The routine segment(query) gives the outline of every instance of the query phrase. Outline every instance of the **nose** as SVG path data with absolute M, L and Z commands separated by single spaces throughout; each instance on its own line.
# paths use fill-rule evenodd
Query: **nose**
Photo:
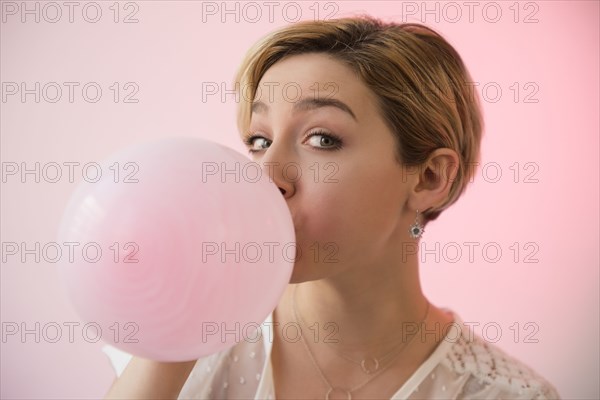
M 276 184 L 283 196 L 287 199 L 294 195 L 296 187 L 295 186 L 297 182 L 296 171 L 298 168 L 298 163 L 293 162 L 289 153 L 283 148 L 273 143 L 265 151 L 259 163 L 260 163 L 262 168 L 268 176 L 270 181 Z

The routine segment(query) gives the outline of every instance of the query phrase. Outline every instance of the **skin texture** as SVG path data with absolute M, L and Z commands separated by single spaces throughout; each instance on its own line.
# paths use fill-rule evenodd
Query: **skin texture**
M 417 212 L 441 204 L 448 194 L 459 158 L 451 149 L 437 149 L 420 168 L 404 169 L 394 160 L 396 140 L 380 114 L 375 95 L 350 68 L 326 54 L 309 53 L 287 57 L 270 67 L 261 80 L 255 101 L 263 104 L 254 107 L 248 132 L 241 132 L 242 139 L 255 136 L 247 143 L 252 159 L 263 166 L 282 193 L 293 216 L 299 250 L 290 284 L 282 298 L 273 316 L 282 325 L 295 320 L 289 302 L 293 287 L 297 286 L 296 305 L 308 326 L 318 323 L 319 340 L 315 340 L 311 330 L 309 345 L 330 382 L 340 386 L 354 387 L 365 379 L 364 373 L 355 365 L 336 356 L 322 338 L 336 339 L 335 348 L 356 359 L 371 355 L 383 355 L 397 342 L 402 323 L 419 321 L 424 317 L 428 301 L 422 292 L 418 272 L 418 240 L 410 237 L 408 230 Z M 301 343 L 287 341 L 276 328 L 272 360 L 274 364 L 277 398 L 300 396 L 324 396 L 326 390 Z M 415 340 L 405 350 L 387 385 L 383 374 L 359 392 L 364 394 L 391 396 L 439 343 L 440 337 L 429 340 Z M 335 106 L 293 108 L 304 97 L 338 100 L 346 104 L 355 116 Z M 453 319 L 432 304 L 427 324 L 448 323 Z M 327 133 L 342 140 L 341 149 L 331 150 L 338 142 Z M 323 328 L 326 322 L 334 322 L 337 330 Z M 371 386 L 377 386 L 381 392 L 369 392 Z M 297 384 L 299 372 L 303 374 L 302 384 Z M 306 136 L 322 130 L 325 135 Z

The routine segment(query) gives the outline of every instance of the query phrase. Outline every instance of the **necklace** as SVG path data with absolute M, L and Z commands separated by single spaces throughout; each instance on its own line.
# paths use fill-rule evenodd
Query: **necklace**
M 384 365 L 387 360 L 396 355 L 396 350 L 401 351 L 404 346 L 408 345 L 408 342 L 405 342 L 405 338 L 403 337 L 398 344 L 394 345 L 388 352 L 387 354 L 379 357 L 368 357 L 358 361 L 337 350 L 334 350 L 334 346 L 327 342 L 323 342 L 326 344 L 339 356 L 347 360 L 360 366 L 364 373 L 369 375 L 379 370 L 380 366 Z M 308 326 L 299 311 L 295 308 L 294 312 L 296 317 L 299 321 L 300 325 Z M 429 314 L 430 305 L 428 302 L 427 306 L 425 318 L 421 321 L 426 320 Z
M 345 393 L 348 400 L 352 400 L 352 392 L 356 391 L 363 387 L 377 376 L 383 372 L 391 365 L 393 360 L 412 342 L 417 335 L 416 333 L 406 342 L 394 347 L 387 355 L 379 358 L 371 358 L 374 362 L 375 368 L 372 370 L 365 368 L 366 362 L 369 358 L 364 359 L 359 362 L 344 356 L 344 358 L 360 365 L 363 370 L 371 376 L 360 384 L 352 388 L 348 389 L 339 387 L 335 387 L 328 381 L 323 372 L 318 365 L 311 350 L 306 342 L 303 334 L 301 332 L 301 341 L 309 356 L 312 363 L 315 367 L 320 377 L 329 389 L 328 390 L 324 399 L 329 400 L 332 393 L 337 392 Z M 292 295 L 292 308 L 296 323 L 302 320 L 296 307 L 296 303 L 295 299 L 297 286 L 295 286 Z M 430 304 L 428 301 L 425 317 L 420 321 L 419 326 L 418 333 L 422 324 L 428 317 L 430 308 Z M 391 357 L 391 361 L 381 368 L 381 361 L 386 360 Z

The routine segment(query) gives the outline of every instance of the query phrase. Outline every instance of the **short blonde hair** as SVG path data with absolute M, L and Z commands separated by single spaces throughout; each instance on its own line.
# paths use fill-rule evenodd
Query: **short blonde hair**
M 459 167 L 448 196 L 444 202 L 423 212 L 424 223 L 436 219 L 442 211 L 457 201 L 475 174 L 473 166 L 479 164 L 483 122 L 479 95 L 472 90 L 471 77 L 457 51 L 436 31 L 419 23 L 387 23 L 369 16 L 362 15 L 337 19 L 299 22 L 282 28 L 263 37 L 247 53 L 235 77 L 234 86 L 238 92 L 243 91 L 237 110 L 237 125 L 240 132 L 247 132 L 251 116 L 251 104 L 255 97 L 260 79 L 273 64 L 287 56 L 305 53 L 326 53 L 350 67 L 375 94 L 384 120 L 397 139 L 396 158 L 400 165 L 408 167 L 421 167 L 433 151 L 439 148 L 450 148 L 459 155 Z

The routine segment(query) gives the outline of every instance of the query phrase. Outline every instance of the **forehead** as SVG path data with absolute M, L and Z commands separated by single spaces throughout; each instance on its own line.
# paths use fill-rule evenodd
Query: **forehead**
M 259 84 L 255 99 L 267 103 L 277 103 L 282 101 L 291 105 L 302 98 L 308 97 L 331 98 L 342 100 L 352 108 L 357 115 L 365 111 L 364 107 L 373 104 L 374 95 L 353 70 L 330 55 L 319 53 L 307 53 L 287 57 L 277 62 L 266 71 Z

